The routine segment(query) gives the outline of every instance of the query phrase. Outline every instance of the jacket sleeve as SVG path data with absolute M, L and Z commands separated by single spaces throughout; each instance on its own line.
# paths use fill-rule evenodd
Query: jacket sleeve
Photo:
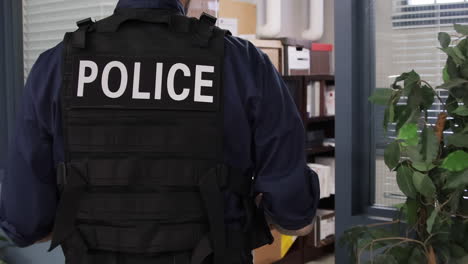
M 254 140 L 256 164 L 256 175 L 255 189 L 256 193 L 262 194 L 262 204 L 268 219 L 284 230 L 299 230 L 308 227 L 312 222 L 315 215 L 319 200 L 319 184 L 317 175 L 307 167 L 305 156 L 305 130 L 300 116 L 287 86 L 266 55 L 262 54 L 264 58 L 260 66 L 259 74 L 257 80 L 261 95 L 255 107 L 254 130 Z
M 49 51 L 40 57 L 33 68 L 26 83 L 22 100 L 22 106 L 17 117 L 15 131 L 10 145 L 7 170 L 7 174 L 3 180 L 0 204 L 0 225 L 3 230 L 16 245 L 22 247 L 28 246 L 48 235 L 52 229 L 57 201 L 57 192 L 55 176 L 55 168 L 53 145 L 55 141 L 52 135 L 53 122 L 56 117 L 53 110 L 56 106 L 53 100 L 53 88 L 60 84 L 59 69 L 60 65 L 54 56 L 60 53 L 56 51 Z

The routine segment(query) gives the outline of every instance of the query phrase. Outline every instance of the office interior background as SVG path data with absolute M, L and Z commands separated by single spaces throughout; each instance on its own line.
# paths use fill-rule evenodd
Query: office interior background
M 284 76 L 303 118 L 308 140 L 306 152 L 311 167 L 319 173 L 322 191 L 321 211 L 314 233 L 304 238 L 289 237 L 275 234 L 276 244 L 254 253 L 257 263 L 350 263 L 345 250 L 336 241 L 348 227 L 363 224 L 376 223 L 390 219 L 397 213 L 394 205 L 403 203 L 407 197 L 398 189 L 395 173 L 386 168 L 384 160 L 384 148 L 388 142 L 396 137 L 393 125 L 386 134 L 382 127 L 384 116 L 383 108 L 374 106 L 367 99 L 376 88 L 387 88 L 400 73 L 414 69 L 434 87 L 443 82 L 442 71 L 447 57 L 439 48 L 437 34 L 442 31 L 454 34 L 453 23 L 468 23 L 468 0 L 462 0 L 218 0 L 193 0 L 191 15 L 197 15 L 203 10 L 219 17 L 219 26 L 230 29 L 233 34 L 250 40 L 268 55 Z M 76 30 L 75 22 L 88 17 L 98 20 L 112 14 L 118 0 L 1 0 L 0 15 L 0 178 L 4 176 L 9 142 L 13 136 L 14 122 L 25 81 L 38 56 L 61 41 L 65 32 Z M 60 249 L 47 253 L 48 244 L 39 244 L 24 249 L 8 248 L 2 251 L 8 264 L 41 264 L 64 263 Z M 443 107 L 439 104 L 429 110 L 429 120 L 434 123 Z M 265 27 L 279 24 L 280 30 L 273 35 Z M 305 55 L 309 58 L 307 65 L 294 60 L 294 56 L 300 57 Z M 267 16 L 269 11 L 282 14 L 276 20 Z M 445 91 L 438 91 L 440 97 L 445 100 L 448 95 Z M 308 31 L 319 32 L 318 36 L 311 37 Z M 281 10 L 274 10 L 277 3 Z

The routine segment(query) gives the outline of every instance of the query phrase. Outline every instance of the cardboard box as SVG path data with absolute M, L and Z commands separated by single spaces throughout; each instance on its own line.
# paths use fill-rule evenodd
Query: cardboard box
M 190 7 L 187 15 L 190 17 L 194 17 L 199 18 L 203 12 L 207 13 L 213 16 L 218 16 L 219 6 L 219 0 L 191 0 Z
M 324 74 L 326 75 L 331 74 L 332 55 L 333 49 L 333 44 L 312 43 L 311 48 L 311 74 L 315 74 L 317 75 Z
M 272 245 L 268 245 L 260 248 L 254 251 L 253 256 L 254 254 L 254 264 L 271 264 L 282 259 L 287 253 L 297 238 L 297 237 L 282 235 L 276 230 L 272 230 L 272 234 L 274 238 L 274 242 Z
M 283 74 L 283 46 L 281 41 L 277 40 L 264 40 L 254 39 L 250 41 L 255 45 L 255 46 L 263 51 L 269 58 L 277 70 L 282 74 Z
M 311 62 L 310 61 L 310 51 L 311 43 L 310 41 L 294 39 L 290 38 L 280 38 L 281 41 L 284 47 L 283 66 L 283 75 L 309 75 L 310 73 Z
M 256 5 L 252 3 L 234 0 L 219 0 L 219 11 L 218 16 L 219 18 L 236 19 L 237 21 L 237 35 L 256 35 Z

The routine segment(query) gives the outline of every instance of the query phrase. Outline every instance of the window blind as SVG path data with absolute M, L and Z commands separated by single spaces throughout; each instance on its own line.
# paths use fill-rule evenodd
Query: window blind
M 116 5 L 117 0 L 82 0 L 78 1 L 68 0 L 23 0 L 23 27 L 24 49 L 24 76 L 27 77 L 31 68 L 40 54 L 56 45 L 62 40 L 65 33 L 76 30 L 76 21 L 89 17 L 96 19 L 101 19 L 111 14 Z
M 452 1 L 452 3 L 442 3 L 450 0 L 433 0 L 429 5 L 427 0 L 414 1 L 408 0 L 376 0 L 374 6 L 375 10 L 376 60 L 376 88 L 388 88 L 395 78 L 404 72 L 415 70 L 421 77 L 435 87 L 443 83 L 442 72 L 447 58 L 446 54 L 439 50 L 438 33 L 442 31 L 451 34 L 456 34 L 453 28 L 453 22 L 460 23 L 459 19 L 468 19 L 468 4 L 467 0 Z M 383 151 L 388 141 L 396 137 L 395 125 L 389 125 L 389 132 L 384 132 L 382 126 L 384 114 L 382 107 L 376 107 L 375 116 L 376 162 L 376 183 L 375 204 L 387 206 L 400 202 L 406 197 L 399 191 L 395 178 L 395 173 L 388 170 L 383 162 Z M 434 106 L 429 110 L 429 124 L 433 126 L 443 107 L 436 98 Z M 447 91 L 438 91 L 441 98 L 446 101 L 448 95 Z M 406 104 L 406 98 L 402 98 L 398 104 Z M 393 10 L 389 14 L 388 10 Z
M 392 22 L 394 27 L 399 28 L 407 28 L 424 27 L 442 25 L 450 25 L 454 23 L 461 23 L 468 22 L 468 0 L 393 0 L 393 11 Z

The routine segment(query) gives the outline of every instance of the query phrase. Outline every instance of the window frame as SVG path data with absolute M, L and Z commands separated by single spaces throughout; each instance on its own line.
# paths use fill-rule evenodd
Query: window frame
M 5 88 L 0 90 L 0 99 L 4 99 L 5 103 L 0 109 L 0 117 L 2 121 L 0 124 L 0 149 L 3 153 L 0 153 L 0 166 L 6 163 L 8 147 L 14 127 L 14 122 L 19 103 L 19 99 L 22 93 L 24 86 L 23 53 L 23 40 L 22 1 L 14 0 L 5 0 L 1 2 L 0 15 L 0 71 L 0 86 Z M 2 176 L 0 171 L 0 181 Z
M 375 16 L 373 8 L 373 0 L 335 0 L 335 17 L 336 73 L 336 104 L 340 106 L 336 110 L 335 136 L 336 140 L 336 182 L 341 183 L 336 186 L 335 206 L 336 212 L 336 236 L 338 241 L 345 231 L 353 226 L 392 220 L 398 213 L 396 209 L 387 207 L 380 207 L 373 204 L 375 191 L 375 124 L 375 108 L 367 99 L 375 89 L 375 33 Z M 336 246 L 336 263 L 350 263 L 347 248 Z

